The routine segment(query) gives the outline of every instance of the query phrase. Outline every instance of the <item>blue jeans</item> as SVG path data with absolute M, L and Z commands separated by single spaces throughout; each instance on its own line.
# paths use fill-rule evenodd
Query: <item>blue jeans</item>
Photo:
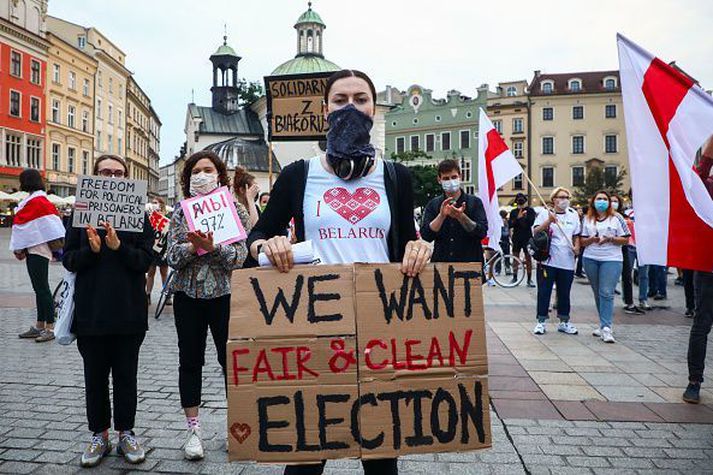
M 540 264 L 537 268 L 538 291 L 537 292 L 537 320 L 542 323 L 548 319 L 549 307 L 553 285 L 556 284 L 557 288 L 557 310 L 558 318 L 563 322 L 568 322 L 570 318 L 570 292 L 574 276 L 574 271 L 549 266 Z
M 600 322 L 600 328 L 608 327 L 612 328 L 614 301 L 614 291 L 617 283 L 621 275 L 623 265 L 621 261 L 599 261 L 584 257 L 583 262 L 584 268 L 593 291 L 596 305 L 598 311 Z
M 648 300 L 649 282 L 649 266 L 638 263 L 638 275 L 639 297 L 639 302 L 644 302 Z M 632 263 L 636 260 L 638 262 L 636 247 L 632 246 L 628 246 L 630 254 L 630 260 Z

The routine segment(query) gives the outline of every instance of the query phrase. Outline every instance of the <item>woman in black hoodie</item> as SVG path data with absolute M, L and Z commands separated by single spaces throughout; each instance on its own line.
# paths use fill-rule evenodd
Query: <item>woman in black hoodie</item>
M 415 277 L 430 259 L 432 250 L 429 244 L 417 239 L 413 213 L 413 193 L 410 175 L 406 167 L 376 157 L 376 151 L 369 141 L 373 122 L 376 94 L 372 81 L 361 71 L 343 70 L 333 74 L 326 83 L 324 112 L 329 123 L 326 154 L 291 164 L 284 168 L 275 184 L 266 208 L 248 238 L 248 246 L 254 259 L 263 251 L 273 265 L 282 272 L 288 272 L 294 264 L 290 240 L 282 233 L 294 216 L 297 241 L 311 240 L 315 251 L 323 264 L 377 263 L 400 262 L 403 274 Z M 366 475 L 392 475 L 398 473 L 396 458 L 362 460 Z M 321 475 L 325 462 L 319 464 L 287 466 L 284 473 L 289 475 Z
M 66 269 L 76 273 L 74 297 L 75 308 L 72 331 L 77 337 L 77 345 L 84 362 L 86 408 L 89 428 L 93 435 L 90 443 L 81 458 L 81 465 L 87 467 L 96 466 L 111 449 L 108 433 L 111 423 L 111 406 L 109 396 L 109 372 L 113 379 L 114 426 L 119 435 L 117 450 L 130 463 L 142 463 L 146 455 L 133 434 L 137 402 L 137 375 L 139 351 L 148 327 L 147 320 L 148 309 L 145 288 L 145 275 L 154 258 L 152 249 L 154 233 L 146 217 L 142 233 L 117 231 L 108 222 L 98 229 L 68 227 L 62 263 Z M 118 156 L 104 155 L 98 158 L 94 166 L 94 174 L 104 177 L 126 178 L 128 174 L 126 162 Z

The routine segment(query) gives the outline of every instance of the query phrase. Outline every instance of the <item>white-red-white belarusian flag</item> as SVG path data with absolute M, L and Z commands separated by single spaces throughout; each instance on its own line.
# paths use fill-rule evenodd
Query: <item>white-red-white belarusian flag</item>
M 56 207 L 48 200 L 45 191 L 35 191 L 20 202 L 15 210 L 10 241 L 10 250 L 19 251 L 65 237 L 65 230 Z
M 482 108 L 479 115 L 478 195 L 482 202 L 488 219 L 488 227 L 487 246 L 499 252 L 503 221 L 499 214 L 499 204 L 496 190 L 507 182 L 523 172 L 522 168 Z
M 694 169 L 696 153 L 713 133 L 713 98 L 697 85 L 685 74 L 649 53 L 622 35 L 617 35 L 618 48 L 634 206 L 636 221 L 637 254 L 642 264 L 668 265 L 693 270 L 713 271 L 713 200 Z

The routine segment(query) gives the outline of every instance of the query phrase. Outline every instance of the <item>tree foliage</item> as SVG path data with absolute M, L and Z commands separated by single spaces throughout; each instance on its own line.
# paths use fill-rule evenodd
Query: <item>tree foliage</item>
M 605 190 L 611 194 L 616 194 L 620 196 L 624 195 L 623 184 L 626 174 L 626 170 L 622 169 L 615 177 L 607 177 L 602 167 L 594 167 L 590 168 L 587 172 L 585 179 L 584 185 L 575 187 L 574 192 L 574 204 L 586 205 L 591 197 L 597 192 L 601 190 Z
M 420 165 L 412 165 L 408 167 L 411 172 L 414 196 L 414 207 L 423 207 L 433 198 L 443 192 L 437 180 L 437 170 L 434 166 Z M 429 159 L 432 157 L 422 151 L 405 151 L 398 153 L 392 153 L 391 159 L 400 162 L 411 162 L 417 160 Z
M 244 77 L 238 81 L 240 106 L 245 106 L 252 103 L 264 95 L 264 91 L 262 83 L 259 81 L 252 81 L 248 82 Z

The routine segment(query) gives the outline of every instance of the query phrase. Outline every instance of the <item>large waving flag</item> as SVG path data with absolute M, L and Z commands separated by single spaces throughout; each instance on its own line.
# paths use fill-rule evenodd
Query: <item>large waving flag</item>
M 12 232 L 10 242 L 10 250 L 18 251 L 65 237 L 65 230 L 56 208 L 48 199 L 44 191 L 36 191 L 29 195 L 18 204 L 13 221 Z
M 713 200 L 693 167 L 697 151 L 713 133 L 713 99 L 686 75 L 654 56 L 623 36 L 618 34 L 618 47 L 634 207 L 636 215 L 637 254 L 643 264 L 669 265 L 687 269 L 713 272 Z
M 482 108 L 479 116 L 478 194 L 484 206 L 488 221 L 488 246 L 497 251 L 501 250 L 499 245 L 503 223 L 502 219 L 499 214 L 499 207 L 497 189 L 507 182 L 523 172 L 522 168 Z

